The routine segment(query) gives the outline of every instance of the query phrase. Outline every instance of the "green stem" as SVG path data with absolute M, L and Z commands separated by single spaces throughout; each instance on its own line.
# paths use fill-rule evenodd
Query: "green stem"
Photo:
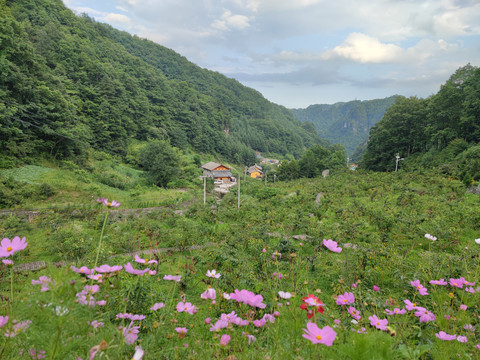
M 105 212 L 105 217 L 103 223 L 99 240 L 99 242 L 97 250 L 96 257 L 93 269 L 95 269 L 97 266 L 99 255 L 99 254 L 101 247 L 104 231 L 106 224 L 106 223 L 108 216 L 108 211 Z

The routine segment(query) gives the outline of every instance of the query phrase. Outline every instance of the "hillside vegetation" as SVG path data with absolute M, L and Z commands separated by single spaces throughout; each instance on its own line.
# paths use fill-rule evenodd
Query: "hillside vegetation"
M 219 155 L 228 160 L 250 165 L 255 162 L 254 150 L 298 157 L 306 148 L 322 142 L 310 125 L 299 123 L 287 109 L 269 102 L 258 92 L 220 74 L 200 68 L 173 51 L 154 43 L 117 30 L 105 24 L 98 23 L 85 15 L 77 16 L 67 9 L 60 0 L 24 0 L 16 1 L 0 0 L 0 167 L 10 167 L 30 157 L 53 156 L 58 159 L 70 159 L 80 163 L 85 160 L 91 147 L 119 155 L 125 159 L 129 156 L 129 145 L 154 139 L 169 141 L 171 145 L 180 149 Z
M 382 119 L 372 128 L 362 164 L 367 169 L 378 171 L 390 171 L 395 169 L 395 158 L 396 154 L 405 159 L 401 166 L 409 170 L 416 170 L 436 167 L 447 176 L 452 176 L 462 180 L 467 186 L 480 178 L 480 149 L 478 145 L 480 138 L 480 69 L 469 64 L 457 70 L 441 88 L 438 93 L 426 99 L 398 97 L 394 104 L 389 108 Z

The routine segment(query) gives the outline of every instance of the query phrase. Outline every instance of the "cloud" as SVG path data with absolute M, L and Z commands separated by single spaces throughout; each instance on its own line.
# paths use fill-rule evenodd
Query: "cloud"
M 332 53 L 340 57 L 343 57 L 361 63 L 382 63 L 394 61 L 402 55 L 402 48 L 396 45 L 390 44 L 383 44 L 376 39 L 367 35 L 359 33 L 351 33 L 343 43 L 332 50 Z
M 122 14 L 114 13 L 109 13 L 101 18 L 101 20 L 106 22 L 109 23 L 114 23 L 114 24 L 118 23 L 122 23 L 127 24 L 131 22 L 131 19 L 127 16 Z
M 250 26 L 248 17 L 243 15 L 235 15 L 231 13 L 231 12 L 227 10 L 222 14 L 221 18 L 216 20 L 212 23 L 212 27 L 216 29 L 224 31 L 234 29 L 241 30 L 246 28 Z

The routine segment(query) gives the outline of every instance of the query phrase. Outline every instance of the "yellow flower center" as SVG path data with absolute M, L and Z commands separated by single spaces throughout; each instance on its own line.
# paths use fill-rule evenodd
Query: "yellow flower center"
M 187 307 L 185 307 L 184 310 L 187 311 Z
M 7 247 L 7 251 L 9 252 L 12 251 L 12 247 Z
M 413 306 L 416 307 L 416 303 L 413 303 Z
M 347 303 L 347 299 L 344 299 L 344 302 Z
M 110 207 L 111 206 L 111 202 L 107 202 L 109 203 L 106 205 Z
M 423 288 L 421 286 L 417 286 L 418 290 L 419 289 Z
M 377 321 L 377 325 L 380 325 L 379 321 L 378 323 Z
M 317 335 L 316 338 L 317 340 L 321 340 L 323 338 L 319 335 Z

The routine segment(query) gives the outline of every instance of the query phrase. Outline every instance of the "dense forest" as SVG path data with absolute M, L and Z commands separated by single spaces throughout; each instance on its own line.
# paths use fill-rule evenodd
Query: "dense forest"
M 22 0 L 16 1 L 0 0 L 0 167 L 12 167 L 21 159 L 42 155 L 81 162 L 92 147 L 127 158 L 138 144 L 154 139 L 168 142 L 175 147 L 200 153 L 216 154 L 230 161 L 246 164 L 255 162 L 255 151 L 298 157 L 310 146 L 327 143 L 318 137 L 312 124 L 299 122 L 286 108 L 267 101 L 260 93 L 218 73 L 200 68 L 173 51 L 152 42 L 117 30 L 84 15 L 78 16 L 64 6 L 61 0 Z
M 367 140 L 370 129 L 382 118 L 386 110 L 394 103 L 396 96 L 392 96 L 387 98 L 374 100 L 341 102 L 330 105 L 324 104 L 311 105 L 305 109 L 291 109 L 294 116 L 300 121 L 313 123 L 319 135 L 323 138 L 328 140 L 333 144 L 340 144 L 344 146 L 349 156 L 355 161 L 360 160 L 360 156 L 354 156 L 356 148 Z
M 467 184 L 480 180 L 480 148 L 478 144 L 480 140 L 480 69 L 469 64 L 457 70 L 441 88 L 437 94 L 425 99 L 414 97 L 398 97 L 395 102 L 387 111 L 382 119 L 371 129 L 368 143 L 361 164 L 367 169 L 378 171 L 391 171 L 395 169 L 396 163 L 395 158 L 397 154 L 405 159 L 401 166 L 410 170 L 435 167 L 446 175 L 457 177 Z

